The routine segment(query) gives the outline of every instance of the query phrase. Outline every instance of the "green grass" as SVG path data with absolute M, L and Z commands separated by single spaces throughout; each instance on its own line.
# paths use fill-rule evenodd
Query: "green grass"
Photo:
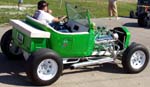
M 93 18 L 107 17 L 108 15 L 108 1 L 106 0 L 81 0 L 83 1 L 79 0 L 63 0 L 63 3 L 60 9 L 60 1 L 62 0 L 47 0 L 49 3 L 49 8 L 53 10 L 53 14 L 54 16 L 58 16 L 67 15 L 65 14 L 66 10 L 65 12 L 64 2 L 67 1 L 71 2 L 72 3 L 76 4 L 85 8 L 89 9 L 92 19 Z M 4 23 L 8 23 L 10 19 L 24 19 L 26 14 L 30 15 L 33 15 L 36 9 L 36 6 L 32 7 L 27 8 L 27 10 L 22 11 L 17 11 L 19 10 L 12 8 L 14 9 L 7 9 L 1 8 L 0 11 L 0 24 Z M 131 9 L 135 9 L 136 7 L 136 3 L 127 3 L 119 2 L 117 3 L 118 7 L 119 16 L 128 16 Z M 0 0 L 0 5 L 12 5 L 16 6 L 18 0 Z M 37 5 L 35 4 L 39 1 L 37 0 L 24 0 L 24 3 L 22 4 L 28 4 Z M 14 13 L 16 14 L 11 14 Z

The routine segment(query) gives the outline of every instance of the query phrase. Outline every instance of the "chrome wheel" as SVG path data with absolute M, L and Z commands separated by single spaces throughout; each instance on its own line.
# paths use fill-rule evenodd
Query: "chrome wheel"
M 129 73 L 138 73 L 144 70 L 146 67 L 149 61 L 149 53 L 148 49 L 144 46 L 140 44 L 134 43 L 132 43 L 125 51 L 123 54 L 122 60 L 122 64 L 125 71 Z
M 146 60 L 146 56 L 144 52 L 142 51 L 136 51 L 136 53 L 135 51 L 131 57 L 131 62 L 130 60 L 131 66 L 135 69 L 139 69 L 140 68 L 144 66 L 142 65 L 144 65 Z
M 58 70 L 58 66 L 56 62 L 57 61 L 55 61 L 52 59 L 46 59 L 42 61 L 41 62 L 38 66 L 37 71 L 37 73 L 38 77 L 42 80 L 49 80 L 53 78 L 56 74 Z

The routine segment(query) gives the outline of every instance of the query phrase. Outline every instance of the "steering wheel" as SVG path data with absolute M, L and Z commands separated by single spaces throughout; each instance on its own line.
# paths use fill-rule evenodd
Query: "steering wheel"
M 67 16 L 66 17 L 58 17 L 59 19 L 62 19 L 59 23 L 59 28 L 62 28 L 62 29 L 67 29 L 69 32 L 73 32 L 71 31 L 70 27 L 67 26 L 67 23 L 68 23 L 68 17 Z M 63 19 L 62 18 L 63 18 Z
M 68 17 L 67 16 L 64 18 L 63 17 L 59 17 L 59 19 L 62 19 L 60 22 L 60 24 L 62 24 L 62 25 L 66 24 L 68 22 Z M 63 19 L 62 18 L 63 18 Z

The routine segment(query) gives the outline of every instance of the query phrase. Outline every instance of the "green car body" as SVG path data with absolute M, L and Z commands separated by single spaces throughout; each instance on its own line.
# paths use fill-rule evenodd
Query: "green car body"
M 31 17 L 26 17 L 25 21 L 23 22 L 37 29 L 51 33 L 49 38 L 33 38 L 29 36 L 25 33 L 20 31 L 14 27 L 13 29 L 13 33 L 12 33 L 15 44 L 30 54 L 35 51 L 42 48 L 47 48 L 51 49 L 57 53 L 62 57 L 60 58 L 82 57 L 91 56 L 93 52 L 95 49 L 95 36 L 96 36 L 95 32 L 95 28 L 93 24 L 90 20 L 90 18 L 88 10 L 85 11 L 87 12 L 82 13 L 84 19 L 85 17 L 87 24 L 88 25 L 82 25 L 88 27 L 88 31 L 84 32 L 74 33 L 61 33 L 52 29 L 51 29 L 45 25 L 35 21 L 30 18 Z M 126 35 L 124 43 L 123 43 L 126 49 L 129 45 L 130 41 L 130 33 L 126 27 L 121 27 L 121 28 L 125 33 Z M 69 20 L 75 20 L 68 14 L 72 12 L 68 12 L 71 10 L 67 10 L 68 16 L 69 16 Z M 21 41 L 18 38 L 20 34 L 22 38 Z
M 33 52 L 41 48 L 48 48 L 53 50 L 58 53 L 61 57 L 77 57 L 90 56 L 92 52 L 94 49 L 94 30 L 92 29 L 90 29 L 90 31 L 84 34 L 68 34 L 58 33 L 54 31 L 43 25 L 37 23 L 31 20 L 27 19 L 26 18 L 26 22 L 27 22 L 32 25 L 38 25 L 39 29 L 40 29 L 44 30 L 51 33 L 50 38 L 32 38 L 28 36 L 22 32 L 20 32 L 16 29 L 13 29 L 13 37 L 14 41 L 17 45 L 18 46 L 22 48 L 29 53 Z M 18 37 L 18 33 L 20 33 L 22 34 L 24 38 L 23 43 L 20 43 L 17 38 Z

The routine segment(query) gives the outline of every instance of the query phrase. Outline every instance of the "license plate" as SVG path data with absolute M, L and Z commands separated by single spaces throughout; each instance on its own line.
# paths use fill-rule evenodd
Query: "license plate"
M 17 40 L 18 38 L 19 43 L 23 43 L 24 37 L 21 33 L 18 33 Z

